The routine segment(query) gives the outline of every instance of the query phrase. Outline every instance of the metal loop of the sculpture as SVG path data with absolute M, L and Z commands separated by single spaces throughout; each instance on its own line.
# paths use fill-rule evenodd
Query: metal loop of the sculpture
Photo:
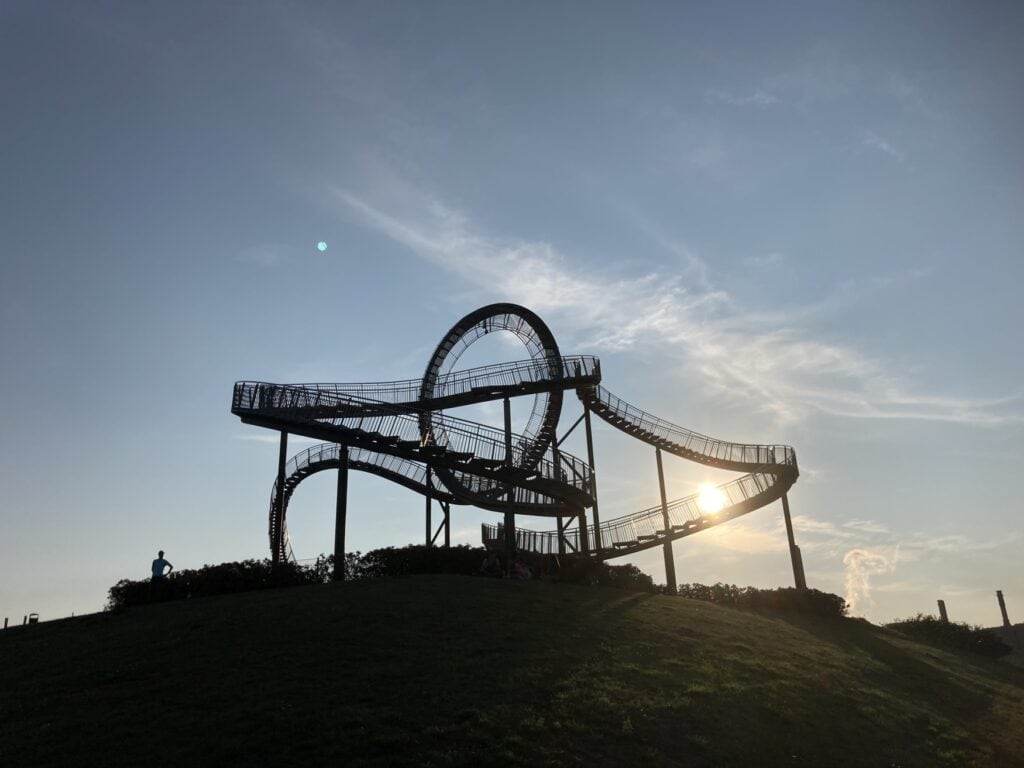
M 560 378 L 562 364 L 559 349 L 552 333 L 540 317 L 524 307 L 515 304 L 501 303 L 486 306 L 471 312 L 456 323 L 443 338 L 433 353 L 424 375 L 421 390 L 421 400 L 438 396 L 442 377 L 452 370 L 459 358 L 475 341 L 492 332 L 507 331 L 516 335 L 523 343 L 533 360 L 546 362 L 551 378 Z M 552 438 L 561 412 L 562 394 L 560 390 L 536 394 L 532 413 L 521 435 L 532 443 L 531 450 L 519 452 L 519 466 L 532 467 L 539 462 Z M 436 445 L 447 445 L 447 435 L 441 422 L 431 412 L 421 415 L 421 436 L 423 440 Z

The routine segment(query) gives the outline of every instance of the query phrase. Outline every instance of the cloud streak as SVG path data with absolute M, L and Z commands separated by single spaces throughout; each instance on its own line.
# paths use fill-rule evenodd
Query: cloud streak
M 799 421 L 817 413 L 850 418 L 905 419 L 992 425 L 1023 422 L 1022 416 L 1013 410 L 1021 396 L 981 399 L 921 393 L 890 373 L 880 363 L 849 347 L 815 340 L 791 324 L 793 318 L 775 314 L 770 324 L 762 317 L 743 311 L 729 294 L 710 283 L 707 266 L 687 250 L 688 269 L 680 274 L 651 273 L 632 278 L 578 267 L 548 243 L 489 237 L 477 232 L 465 216 L 432 197 L 389 178 L 384 203 L 373 203 L 366 197 L 337 186 L 329 190 L 344 212 L 482 291 L 504 300 L 526 304 L 541 314 L 553 316 L 572 333 L 571 342 L 596 351 L 644 347 L 667 350 L 721 398 L 753 402 L 781 423 Z M 700 262 L 699 279 L 694 279 L 693 261 Z
M 866 147 L 876 150 L 898 161 L 903 162 L 906 158 L 905 153 L 890 142 L 873 132 L 868 131 L 864 133 L 861 139 L 861 144 Z
M 705 101 L 739 107 L 752 107 L 764 109 L 778 104 L 781 100 L 772 94 L 759 89 L 750 95 L 739 95 L 726 91 L 714 89 L 707 91 Z

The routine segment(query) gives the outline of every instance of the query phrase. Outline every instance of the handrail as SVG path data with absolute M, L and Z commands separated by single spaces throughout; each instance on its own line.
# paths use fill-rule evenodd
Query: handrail
M 421 448 L 429 447 L 422 437 L 417 413 L 407 408 L 339 392 L 316 385 L 285 385 L 262 382 L 237 382 L 234 389 L 232 411 L 238 415 L 262 416 L 289 424 L 293 431 L 301 433 L 303 426 L 330 427 L 345 435 L 363 436 L 382 435 L 410 443 L 419 442 Z M 448 443 L 442 447 L 450 451 L 501 463 L 495 472 L 505 463 L 505 436 L 503 431 L 475 422 L 434 413 L 435 422 L 443 425 Z M 530 456 L 529 472 L 536 477 L 555 484 L 570 487 L 579 493 L 588 494 L 591 487 L 589 466 L 582 460 L 563 451 L 553 452 L 549 446 L 536 464 Z M 520 435 L 514 435 L 511 466 L 522 467 L 534 446 L 534 442 Z
M 595 356 L 576 355 L 562 357 L 562 375 L 558 377 L 550 375 L 550 361 L 533 359 L 486 365 L 439 375 L 434 399 L 464 394 L 479 388 L 505 386 L 512 387 L 524 384 L 563 381 L 565 388 L 572 388 L 581 380 L 600 380 L 600 362 Z M 301 383 L 292 386 L 313 387 L 342 394 L 349 394 L 389 403 L 411 405 L 422 401 L 421 394 L 422 378 L 382 382 L 318 383 Z
M 597 541 L 596 531 L 600 529 L 600 540 L 606 549 L 599 555 L 606 558 L 626 554 L 621 547 L 629 547 L 631 551 L 683 536 L 694 527 L 706 527 L 730 519 L 754 508 L 745 509 L 755 499 L 759 506 L 783 495 L 793 483 L 764 472 L 749 474 L 716 487 L 726 502 L 718 512 L 708 512 L 700 507 L 700 492 L 668 502 L 666 506 L 669 520 L 669 529 L 665 525 L 661 504 L 640 511 L 602 522 L 598 528 L 591 523 L 587 526 L 589 543 Z M 545 553 L 558 551 L 558 531 L 537 531 L 517 528 L 516 548 L 524 550 Z M 563 537 L 568 538 L 570 548 L 580 550 L 580 532 L 578 528 L 563 530 Z M 499 527 L 484 523 L 482 529 L 490 540 L 500 539 Z M 649 543 L 640 545 L 646 539 Z
M 648 413 L 628 403 L 601 386 L 577 389 L 579 399 L 593 406 L 595 412 L 614 426 L 622 426 L 608 419 L 609 415 L 616 416 L 647 435 L 637 437 L 655 445 L 662 443 L 671 444 L 659 446 L 688 458 L 725 463 L 738 467 L 771 471 L 796 471 L 797 465 L 795 451 L 792 446 L 736 443 L 713 438 L 677 425 Z

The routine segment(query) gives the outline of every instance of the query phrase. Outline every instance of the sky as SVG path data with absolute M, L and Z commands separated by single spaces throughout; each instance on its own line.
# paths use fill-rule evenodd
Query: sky
M 159 548 L 178 569 L 268 555 L 267 513 L 277 460 L 276 434 L 243 424 L 229 412 L 233 382 L 377 381 L 421 377 L 434 346 L 459 317 L 492 301 L 520 302 L 545 318 L 564 354 L 598 354 L 607 389 L 643 410 L 718 439 L 794 445 L 802 472 L 789 497 L 810 586 L 846 596 L 856 614 L 877 622 L 936 611 L 941 597 L 952 619 L 991 626 L 1001 622 L 994 591 L 1003 590 L 1012 621 L 1024 621 L 1020 475 L 1024 456 L 1024 311 L 1019 295 L 1024 276 L 1024 8 L 1018 3 L 629 3 L 5 2 L 0 3 L 0 616 L 53 618 L 103 609 L 107 589 L 121 578 L 144 579 Z M 674 544 L 678 581 L 777 587 L 793 583 L 779 502 Z M 352 551 L 423 541 L 423 499 L 379 478 L 352 473 L 347 542 Z M 654 450 L 598 422 L 594 445 L 602 521 L 659 503 Z M 300 559 L 332 550 L 335 477 L 323 472 L 300 485 L 289 508 L 289 528 Z M 670 499 L 736 476 L 669 457 L 664 466 Z M 493 334 L 466 353 L 466 366 L 524 358 L 519 343 Z M 473 544 L 496 514 L 455 506 L 452 541 Z M 658 548 L 627 559 L 663 583 L 663 556 Z M 571 393 L 563 407 L 563 431 L 582 411 Z M 497 423 L 499 408 L 478 408 L 470 415 Z M 575 433 L 565 446 L 580 457 L 586 450 Z M 293 435 L 293 452 L 312 443 Z

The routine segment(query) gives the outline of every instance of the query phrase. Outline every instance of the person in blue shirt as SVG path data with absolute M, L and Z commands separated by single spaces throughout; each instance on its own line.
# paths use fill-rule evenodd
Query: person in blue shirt
M 174 566 L 164 559 L 164 549 L 157 554 L 157 559 L 153 561 L 153 578 L 150 583 L 150 592 L 157 596 L 162 590 L 164 581 L 167 577 L 167 574 L 174 570 Z

